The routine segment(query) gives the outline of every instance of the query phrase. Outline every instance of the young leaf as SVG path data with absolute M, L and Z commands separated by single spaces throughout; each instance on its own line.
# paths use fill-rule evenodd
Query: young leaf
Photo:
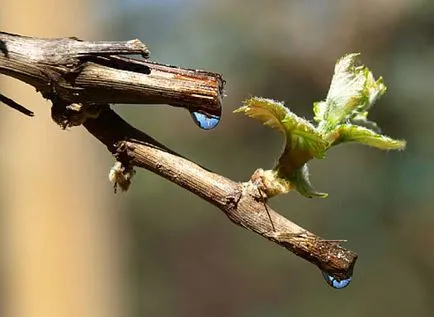
M 329 145 L 326 141 L 324 141 L 322 136 L 310 122 L 294 114 L 281 102 L 270 99 L 253 97 L 244 101 L 243 106 L 233 112 L 238 113 L 243 112 L 248 116 L 256 119 L 260 121 L 265 125 L 273 128 L 285 135 L 285 149 L 282 157 L 288 157 L 287 161 L 280 159 L 279 162 L 283 165 L 291 164 L 291 162 L 298 161 L 296 158 L 297 154 L 304 157 L 308 156 L 309 159 L 314 157 L 323 158 L 326 150 Z M 292 166 L 294 169 L 299 167 L 306 162 L 304 161 L 298 166 Z M 290 160 L 288 156 L 292 157 Z
M 349 124 L 342 124 L 337 129 L 337 137 L 333 144 L 336 145 L 345 142 L 355 142 L 378 148 L 382 150 L 402 150 L 406 147 L 406 142 L 402 140 L 395 140 L 391 138 L 377 133 L 367 128 L 361 126 Z
M 299 117 L 293 113 L 289 112 L 283 120 L 282 122 L 284 126 L 287 135 L 288 141 L 287 143 L 288 151 L 295 151 L 299 150 L 306 151 L 313 157 L 320 158 L 324 158 L 326 149 L 330 146 L 323 138 L 323 137 L 317 130 L 310 122 L 304 119 Z
M 311 197 L 315 196 L 324 197 L 324 195 L 315 191 L 310 184 L 305 163 L 314 157 L 319 158 L 323 158 L 327 149 L 330 145 L 310 122 L 294 114 L 282 103 L 269 99 L 254 97 L 244 101 L 243 106 L 235 111 L 236 113 L 243 112 L 248 116 L 259 120 L 264 124 L 281 132 L 285 137 L 285 143 L 284 150 L 279 159 L 277 164 L 273 170 L 265 174 L 263 178 L 268 196 L 284 193 L 295 186 L 304 195 Z
M 353 53 L 345 56 L 337 62 L 329 91 L 325 101 L 314 103 L 315 121 L 319 122 L 319 129 L 324 132 L 329 132 L 334 129 L 337 125 L 347 122 L 354 118 L 358 120 L 365 119 L 366 121 L 367 111 L 385 91 L 386 87 L 380 77 L 377 81 L 371 72 L 364 65 L 358 66 L 357 61 L 358 54 Z
M 317 197 L 321 198 L 325 198 L 329 195 L 327 193 L 323 193 L 316 191 L 310 182 L 309 177 L 308 167 L 306 163 L 302 167 L 294 171 L 291 176 L 290 181 L 295 187 L 298 192 L 304 196 L 308 197 L 309 198 Z
M 386 92 L 387 88 L 384 83 L 382 77 L 378 77 L 380 78 L 376 81 L 372 73 L 367 68 L 365 69 L 366 73 L 365 94 L 368 95 L 368 103 L 365 105 L 360 105 L 363 106 L 359 108 L 359 113 L 365 113 L 365 115 L 367 115 L 368 111 L 382 95 Z
M 294 114 L 280 102 L 269 99 L 254 97 L 245 101 L 242 107 L 235 111 L 244 113 L 250 117 L 258 119 L 266 125 L 280 131 L 285 137 L 285 148 L 274 169 L 265 171 L 260 169 L 256 176 L 261 189 L 266 193 L 268 197 L 287 192 L 294 188 L 302 194 L 308 197 L 326 197 L 327 194 L 316 192 L 309 180 L 307 162 L 313 158 L 323 158 L 327 150 L 331 147 L 344 142 L 355 142 L 386 150 L 400 150 L 405 148 L 405 141 L 392 139 L 382 134 L 376 123 L 367 119 L 368 112 L 373 105 L 385 92 L 386 88 L 381 77 L 376 80 L 371 72 L 365 66 L 357 64 L 357 58 L 359 54 L 348 54 L 337 62 L 329 91 L 326 100 L 314 103 L 314 119 L 318 124 L 317 128 L 306 120 Z
M 282 102 L 275 101 L 275 100 L 258 97 L 253 97 L 244 101 L 243 102 L 243 106 L 235 110 L 234 113 L 243 113 L 252 118 L 254 118 L 260 121 L 265 125 L 275 129 L 284 134 L 286 133 L 284 126 L 282 122 L 290 111 L 284 106 Z

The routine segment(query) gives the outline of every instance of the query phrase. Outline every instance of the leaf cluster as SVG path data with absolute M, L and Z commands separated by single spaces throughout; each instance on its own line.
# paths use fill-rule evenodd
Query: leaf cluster
M 378 126 L 375 122 L 368 120 L 369 111 L 375 103 L 387 90 L 382 78 L 375 79 L 371 71 L 366 67 L 358 63 L 358 54 L 354 53 L 345 56 L 337 61 L 329 90 L 325 100 L 313 103 L 314 123 L 298 116 L 281 102 L 261 97 L 253 97 L 244 101 L 243 106 L 234 111 L 243 114 L 260 121 L 265 125 L 279 131 L 285 137 L 285 143 L 283 151 L 274 169 L 259 173 L 263 184 L 262 188 L 268 197 L 287 192 L 294 188 L 303 195 L 309 197 L 326 197 L 327 194 L 317 192 L 312 186 L 310 182 L 307 162 L 314 158 L 323 159 L 330 148 L 343 143 L 353 142 L 375 147 L 382 150 L 401 150 L 405 148 L 406 142 L 402 140 L 396 140 L 382 134 Z

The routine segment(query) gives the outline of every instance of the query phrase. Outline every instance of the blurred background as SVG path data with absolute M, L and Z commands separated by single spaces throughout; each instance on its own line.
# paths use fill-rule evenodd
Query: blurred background
M 138 38 L 148 45 L 153 61 L 222 73 L 227 82 L 222 122 L 215 130 L 204 131 L 195 126 L 187 111 L 166 106 L 118 106 L 114 108 L 136 126 L 178 152 L 216 172 L 238 181 L 248 180 L 255 168 L 271 168 L 281 151 L 282 141 L 279 135 L 259 123 L 231 112 L 248 96 L 262 96 L 284 101 L 293 111 L 307 118 L 312 118 L 312 102 L 325 99 L 336 60 L 345 53 L 362 52 L 361 60 L 377 75 L 384 77 L 388 92 L 371 111 L 370 119 L 377 121 L 385 134 L 409 141 L 405 152 L 383 152 L 362 146 L 348 145 L 333 149 L 325 160 L 311 162 L 311 180 L 317 189 L 329 193 L 329 198 L 310 200 L 293 193 L 272 200 L 271 205 L 289 219 L 327 239 L 347 239 L 345 246 L 360 254 L 352 282 L 347 289 L 334 290 L 324 282 L 317 268 L 254 234 L 235 226 L 218 210 L 192 194 L 144 170 L 139 170 L 130 191 L 114 195 L 106 175 L 114 161 L 104 147 L 80 127 L 63 131 L 48 118 L 50 105 L 30 87 L 4 76 L 0 76 L 0 88 L 3 93 L 32 109 L 37 117 L 30 119 L 4 106 L 0 106 L 0 247 L 0 316 L 238 316 L 434 316 L 434 196 L 433 131 L 434 111 L 434 6 L 431 0 L 299 1 L 112 0 L 106 1 L 2 0 L 0 7 L 0 30 L 38 37 L 76 36 L 86 40 L 126 40 Z

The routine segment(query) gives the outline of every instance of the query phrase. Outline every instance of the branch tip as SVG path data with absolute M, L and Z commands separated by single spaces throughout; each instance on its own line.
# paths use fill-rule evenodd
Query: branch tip
M 2 94 L 0 94 L 0 102 L 2 102 L 8 106 L 20 112 L 25 115 L 32 117 L 34 116 L 34 113 L 32 111 L 17 103 L 13 100 L 7 97 Z

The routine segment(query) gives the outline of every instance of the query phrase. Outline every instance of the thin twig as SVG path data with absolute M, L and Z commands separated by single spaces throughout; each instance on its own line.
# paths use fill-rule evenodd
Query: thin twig
M 275 227 L 273 222 L 269 211 L 268 208 L 267 204 L 265 202 L 266 202 L 266 198 L 262 190 L 260 189 L 262 188 L 258 188 L 258 191 L 260 195 L 262 200 L 264 203 L 264 206 L 270 221 L 273 231 L 276 231 Z
M 17 103 L 13 100 L 7 97 L 2 94 L 0 94 L 0 102 L 2 102 L 12 108 L 28 116 L 33 117 L 34 115 L 34 113 L 28 109 L 21 105 Z

